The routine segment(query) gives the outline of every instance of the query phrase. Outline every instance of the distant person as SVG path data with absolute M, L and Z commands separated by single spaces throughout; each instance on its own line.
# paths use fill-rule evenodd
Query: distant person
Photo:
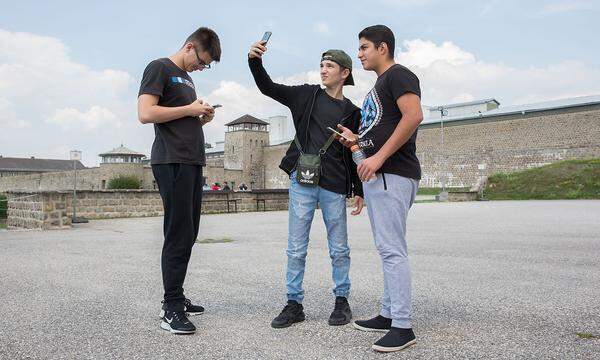
M 229 191 L 232 189 L 229 186 L 227 181 L 225 181 L 222 189 L 224 191 Z
M 214 115 L 214 108 L 197 97 L 194 83 L 189 73 L 210 68 L 211 63 L 220 60 L 221 50 L 219 38 L 213 30 L 202 27 L 190 35 L 180 49 L 170 57 L 154 60 L 148 64 L 143 74 L 138 97 L 138 116 L 141 123 L 154 123 L 155 138 L 151 154 L 151 163 L 153 174 L 158 185 L 164 208 L 164 242 L 161 259 L 161 264 L 164 292 L 164 298 L 160 315 L 162 319 L 161 328 L 176 334 L 187 334 L 196 332 L 196 327 L 189 320 L 187 315 L 204 313 L 204 307 L 193 304 L 184 294 L 183 286 L 192 249 L 198 235 L 202 198 L 201 186 L 203 178 L 203 167 L 206 163 L 203 126 L 211 121 Z
M 248 189 L 249 188 L 245 185 L 246 184 L 242 182 L 239 186 L 240 187 L 238 187 L 240 191 L 247 191 Z
M 203 191 L 210 191 L 211 189 L 211 188 L 206 182 L 203 186 Z
M 220 184 L 218 183 L 214 183 L 211 189 L 213 191 L 217 191 L 221 190 Z

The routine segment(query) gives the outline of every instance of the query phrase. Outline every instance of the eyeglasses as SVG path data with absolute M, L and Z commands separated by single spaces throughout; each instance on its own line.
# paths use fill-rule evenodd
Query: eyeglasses
M 210 64 L 206 64 L 199 56 L 195 48 L 194 47 L 194 52 L 197 58 L 198 62 L 200 66 L 201 67 L 205 69 L 210 69 L 211 67 L 211 65 Z

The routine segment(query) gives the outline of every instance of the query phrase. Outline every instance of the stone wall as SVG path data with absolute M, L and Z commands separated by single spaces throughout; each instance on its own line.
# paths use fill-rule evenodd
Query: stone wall
M 40 193 L 22 192 L 12 192 L 7 193 L 8 203 L 8 209 L 7 227 L 9 230 L 20 229 L 25 229 L 44 230 L 69 228 L 71 224 L 71 217 L 68 216 L 66 206 L 68 194 L 64 192 L 44 192 Z
M 51 191 L 47 192 L 7 192 L 8 202 L 8 211 L 7 228 L 12 229 L 37 229 L 42 230 L 66 228 L 70 227 L 73 210 L 73 193 L 66 191 Z M 84 217 L 90 219 L 102 219 L 132 217 L 163 216 L 163 210 L 162 201 L 157 190 L 102 190 L 100 191 L 77 191 L 77 217 Z M 203 192 L 202 214 L 236 212 L 287 210 L 288 204 L 288 192 L 286 188 L 282 190 L 261 190 L 242 192 L 225 191 Z
M 77 171 L 77 189 L 86 190 L 101 190 L 108 186 L 109 180 L 120 175 L 134 176 L 141 180 L 143 188 L 153 189 L 153 182 L 154 178 L 150 167 L 139 164 L 103 164 L 99 167 L 89 168 Z M 15 191 L 63 191 L 73 189 L 74 181 L 74 171 L 60 171 L 17 176 L 3 177 L 0 180 L 0 192 Z
M 222 156 L 220 157 L 207 158 L 206 165 L 203 170 L 203 175 L 205 178 L 207 184 L 211 185 L 215 183 L 222 183 L 227 180 L 224 175 L 225 171 L 224 170 L 224 159 Z
M 77 217 L 82 217 L 90 219 L 101 219 L 131 217 L 161 216 L 163 212 L 162 202 L 158 191 L 154 190 L 111 190 L 91 191 L 77 191 Z M 71 192 L 66 200 L 67 211 L 70 217 L 73 213 L 73 197 Z
M 289 188 L 289 176 L 284 171 L 279 168 L 280 163 L 290 145 L 289 143 L 282 144 L 265 148 L 263 156 L 265 163 L 265 176 L 266 188 L 271 189 L 285 189 Z
M 473 186 L 479 178 L 501 172 L 506 173 L 541 166 L 562 160 L 600 157 L 600 107 L 589 109 L 585 111 L 575 109 L 523 115 L 515 115 L 495 118 L 491 121 L 482 122 L 464 121 L 444 124 L 444 153 L 442 150 L 439 124 L 420 126 L 417 140 L 417 155 L 421 162 L 423 174 L 421 185 L 425 187 L 441 186 L 441 180 L 447 173 L 447 185 L 451 187 Z

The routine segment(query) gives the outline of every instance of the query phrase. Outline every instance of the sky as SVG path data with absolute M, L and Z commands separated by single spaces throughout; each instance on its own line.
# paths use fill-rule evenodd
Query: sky
M 344 49 L 353 58 L 356 87 L 344 87 L 345 95 L 358 105 L 375 82 L 375 75 L 362 69 L 356 56 L 358 44 L 357 34 L 366 26 L 384 23 L 394 31 L 396 39 L 396 61 L 408 67 L 420 77 L 423 105 L 436 105 L 494 97 L 504 106 L 580 96 L 600 94 L 600 50 L 598 45 L 600 1 L 573 0 L 505 1 L 378 0 L 334 2 L 312 1 L 240 1 L 171 3 L 163 1 L 0 1 L 0 155 L 7 157 L 28 157 L 68 159 L 70 149 L 82 150 L 85 166 L 98 166 L 99 154 L 123 144 L 132 149 L 149 155 L 154 137 L 152 125 L 139 123 L 136 115 L 137 93 L 143 70 L 151 60 L 175 54 L 188 35 L 200 26 L 210 27 L 218 33 L 223 49 L 221 62 L 209 70 L 192 74 L 199 98 L 222 105 L 212 122 L 204 128 L 207 143 L 223 140 L 226 123 L 246 114 L 261 118 L 277 115 L 290 115 L 289 110 L 258 92 L 247 66 L 247 54 L 250 44 L 260 39 L 266 29 L 273 32 L 263 63 L 274 80 L 288 84 L 319 83 L 319 54 L 330 48 Z

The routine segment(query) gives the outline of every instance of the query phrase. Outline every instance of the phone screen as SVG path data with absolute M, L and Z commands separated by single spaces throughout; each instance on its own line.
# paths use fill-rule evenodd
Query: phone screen
M 272 32 L 268 31 L 266 31 L 263 36 L 261 40 L 263 42 L 266 44 L 269 40 L 272 34 Z
M 330 127 L 327 127 L 327 129 L 331 131 L 341 137 L 348 141 L 352 141 L 349 139 L 345 136 L 341 134 L 341 133 Z

